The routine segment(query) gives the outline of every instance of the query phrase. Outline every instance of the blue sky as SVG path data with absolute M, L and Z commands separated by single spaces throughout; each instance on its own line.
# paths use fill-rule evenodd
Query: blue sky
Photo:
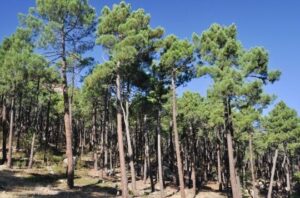
M 277 1 L 267 0 L 184 0 L 128 0 L 132 5 L 133 9 L 144 8 L 147 12 L 151 14 L 151 23 L 152 27 L 161 26 L 165 28 L 167 34 L 173 33 L 182 38 L 190 39 L 193 32 L 200 33 L 205 30 L 214 22 L 226 25 L 234 23 L 238 26 L 238 37 L 246 48 L 261 46 L 265 47 L 270 54 L 270 69 L 278 69 L 282 71 L 282 75 L 280 81 L 272 85 L 266 87 L 266 91 L 278 96 L 277 101 L 282 100 L 286 102 L 289 106 L 300 112 L 300 93 L 298 88 L 300 84 L 300 14 L 299 9 L 300 5 L 300 1 L 294 0 Z M 10 0 L 1 2 L 0 11 L 0 40 L 14 32 L 18 24 L 17 14 L 21 12 L 26 13 L 29 7 L 35 4 L 35 0 Z M 179 94 L 185 90 L 196 91 L 204 95 L 210 83 L 208 77 L 191 81 L 187 86 L 179 88 Z M 111 5 L 118 2 L 117 0 L 90 0 L 90 2 L 96 9 L 98 14 L 104 5 Z M 101 60 L 101 51 L 97 47 L 92 53 L 99 60 Z

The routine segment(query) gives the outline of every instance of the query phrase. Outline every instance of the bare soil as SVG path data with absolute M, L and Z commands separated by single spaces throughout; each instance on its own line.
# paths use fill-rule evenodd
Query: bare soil
M 70 191 L 67 187 L 64 173 L 60 171 L 56 172 L 50 167 L 29 170 L 25 169 L 19 169 L 15 168 L 11 170 L 8 169 L 4 166 L 0 166 L 0 197 L 7 198 L 23 197 L 60 198 L 77 198 L 82 197 L 86 198 L 91 197 L 119 197 L 120 192 L 119 189 L 120 185 L 119 174 L 114 177 L 102 177 L 102 171 L 93 171 L 86 169 L 75 170 L 75 188 Z M 145 185 L 142 180 L 138 180 L 137 183 L 138 194 L 134 197 L 145 197 L 154 198 L 160 196 L 159 185 L 155 186 L 155 192 L 151 192 L 150 182 L 148 180 Z M 198 193 L 196 197 L 207 198 L 226 198 L 224 194 L 217 192 L 217 185 L 214 183 L 209 183 L 205 188 Z M 180 194 L 176 186 L 167 185 L 165 192 L 165 197 L 179 198 Z M 186 189 L 187 198 L 192 197 L 190 189 Z

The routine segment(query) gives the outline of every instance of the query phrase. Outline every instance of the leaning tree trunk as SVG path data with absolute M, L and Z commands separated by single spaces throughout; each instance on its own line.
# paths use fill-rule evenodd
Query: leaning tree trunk
M 125 160 L 124 149 L 123 140 L 122 123 L 122 119 L 121 100 L 121 94 L 120 75 L 119 71 L 120 67 L 120 63 L 118 61 L 117 66 L 117 75 L 116 79 L 117 97 L 117 130 L 118 138 L 119 154 L 120 162 L 121 176 L 122 196 L 123 198 L 127 198 L 128 196 L 127 178 L 126 173 Z
M 2 139 L 2 164 L 4 164 L 7 160 L 7 153 L 6 144 L 8 131 L 6 130 L 8 129 L 7 124 L 7 111 L 6 100 L 7 99 L 3 98 L 2 115 L 2 130 L 3 134 Z
M 158 110 L 157 121 L 157 133 L 158 131 L 157 140 L 157 144 L 158 160 L 158 168 L 159 176 L 160 192 L 160 196 L 163 197 L 164 197 L 164 193 L 163 178 L 162 160 L 161 145 L 161 123 L 160 118 L 161 120 L 161 114 L 160 110 Z
M 181 197 L 181 198 L 185 198 L 184 179 L 184 177 L 182 163 L 180 151 L 180 146 L 178 134 L 177 125 L 177 114 L 176 95 L 175 76 L 175 74 L 173 70 L 172 81 L 172 107 L 173 111 L 172 115 L 173 127 L 174 137 L 176 153 L 177 163 L 178 172 L 180 189 Z
M 63 55 L 62 62 L 61 72 L 62 74 L 62 86 L 64 105 L 64 120 L 66 139 L 66 152 L 68 165 L 67 168 L 67 183 L 69 188 L 73 188 L 74 186 L 74 170 L 73 161 L 72 140 L 72 133 L 70 108 L 68 92 L 67 76 L 66 72 L 67 68 L 67 61 L 65 56 L 64 56 Z M 63 40 L 63 45 L 62 43 L 63 49 L 63 54 L 65 55 L 65 50 L 64 39 Z
M 277 150 L 276 148 L 275 153 L 273 160 L 273 164 L 271 174 L 270 182 L 268 192 L 267 198 L 272 198 L 272 194 L 273 182 L 275 173 L 277 160 L 278 154 L 278 148 Z
M 12 168 L 12 154 L 13 144 L 12 146 L 13 142 L 13 134 L 14 118 L 14 106 L 15 98 L 13 97 L 11 101 L 10 117 L 9 134 L 9 144 L 8 157 L 8 161 L 7 166 L 8 168 Z
M 129 162 L 131 174 L 132 188 L 133 194 L 135 194 L 136 190 L 136 184 L 135 171 L 133 157 L 133 152 L 131 140 L 130 134 L 129 123 L 129 106 L 127 98 L 125 104 L 125 110 L 123 107 L 122 103 L 120 102 L 121 104 L 123 115 L 125 125 L 126 135 L 128 150 L 129 160 L 130 160 Z

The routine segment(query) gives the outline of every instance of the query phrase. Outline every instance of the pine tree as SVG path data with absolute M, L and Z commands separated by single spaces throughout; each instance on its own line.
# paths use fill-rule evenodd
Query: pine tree
M 176 91 L 176 87 L 190 80 L 194 76 L 195 72 L 194 72 L 192 63 L 193 61 L 193 48 L 191 44 L 186 40 L 180 40 L 172 35 L 165 38 L 164 43 L 164 48 L 161 57 L 160 63 L 166 73 L 166 78 L 171 81 L 172 99 L 172 116 L 173 130 L 175 139 L 175 143 L 177 163 L 180 187 L 181 197 L 185 197 L 184 182 L 184 177 L 181 157 L 180 148 L 177 125 L 177 114 Z
M 130 88 L 131 83 L 129 79 L 135 79 L 135 76 L 138 76 L 137 72 L 139 67 L 138 63 L 142 58 L 150 40 L 161 36 L 162 32 L 160 29 L 151 30 L 149 24 L 150 16 L 148 15 L 141 9 L 134 11 L 131 10 L 131 6 L 122 1 L 120 4 L 114 5 L 112 9 L 105 7 L 102 9 L 97 32 L 97 43 L 102 45 L 107 50 L 109 58 L 114 67 L 113 73 L 115 74 L 117 99 L 118 103 L 117 108 L 118 138 L 120 163 L 121 164 L 122 186 L 122 197 L 128 197 L 127 186 L 127 182 L 125 166 L 122 127 L 122 113 L 125 124 L 128 149 L 132 182 L 132 189 L 134 193 L 136 189 L 135 178 L 135 171 L 133 161 L 133 155 L 129 130 L 129 107 L 128 100 L 131 89 Z M 128 90 L 121 90 L 125 86 Z M 125 106 L 122 104 L 125 100 Z M 123 98 L 122 93 L 124 93 Z
M 284 167 L 286 176 L 286 185 L 287 193 L 289 196 L 291 189 L 290 164 L 290 160 L 289 151 L 292 148 L 296 148 L 288 145 L 293 145 L 294 143 L 298 144 L 298 138 L 300 133 L 300 129 L 299 127 L 300 121 L 296 111 L 290 108 L 282 101 L 280 101 L 269 114 L 264 118 L 263 123 L 263 127 L 266 132 L 264 140 L 267 147 L 271 148 L 273 151 L 275 148 L 275 155 L 273 163 L 272 175 L 270 181 L 270 187 L 268 193 L 268 197 L 272 197 L 272 187 L 274 174 L 277 162 L 277 157 L 279 150 L 283 155 L 285 160 L 281 166 Z
M 218 24 L 213 24 L 210 28 L 202 33 L 201 36 L 194 34 L 193 39 L 197 48 L 198 54 L 201 58 L 201 66 L 199 67 L 198 74 L 200 76 L 207 74 L 211 76 L 214 82 L 213 87 L 214 96 L 222 100 L 224 111 L 224 118 L 229 164 L 230 179 L 233 197 L 237 198 L 241 197 L 240 183 L 234 160 L 234 144 L 233 140 L 234 134 L 234 130 L 232 116 L 232 110 L 235 105 L 241 105 L 238 103 L 243 103 L 243 98 L 247 97 L 246 102 L 251 96 L 254 101 L 260 95 L 262 85 L 268 82 L 272 83 L 278 79 L 280 75 L 280 71 L 269 71 L 268 66 L 268 53 L 262 48 L 258 47 L 248 50 L 243 49 L 242 45 L 237 39 L 237 30 L 235 25 L 231 25 L 227 27 L 222 26 Z
M 80 54 L 91 48 L 93 45 L 93 41 L 88 39 L 93 33 L 95 26 L 95 10 L 89 5 L 87 0 L 58 1 L 54 3 L 50 0 L 36 0 L 36 7 L 29 10 L 29 14 L 21 16 L 21 20 L 23 24 L 32 29 L 32 30 L 37 36 L 37 42 L 41 48 L 43 48 L 47 57 L 52 59 L 52 61 L 57 61 L 60 67 L 62 78 L 61 88 L 63 93 L 64 103 L 64 118 L 66 138 L 66 153 L 68 160 L 67 176 L 68 180 L 68 187 L 73 189 L 74 183 L 73 154 L 72 149 L 72 125 L 68 89 L 67 70 L 69 66 L 67 59 L 74 54 Z

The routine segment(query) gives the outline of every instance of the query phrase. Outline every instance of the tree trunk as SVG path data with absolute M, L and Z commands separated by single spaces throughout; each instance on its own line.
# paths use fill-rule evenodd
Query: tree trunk
M 194 131 L 194 129 L 192 123 L 190 123 L 190 128 L 191 136 L 190 136 L 192 139 L 192 146 L 191 150 L 192 148 L 191 163 L 191 170 L 192 174 L 191 172 L 192 186 L 192 194 L 194 198 L 196 195 L 197 190 L 196 181 L 196 176 L 195 163 L 196 159 L 195 161 L 196 155 L 196 135 Z
M 30 157 L 28 167 L 28 169 L 31 169 L 33 164 L 34 149 L 35 141 L 36 132 L 34 130 L 33 135 L 31 145 Z
M 13 141 L 13 134 L 14 118 L 14 106 L 15 98 L 13 97 L 11 101 L 10 117 L 9 134 L 9 144 L 8 157 L 8 161 L 7 166 L 8 168 L 12 168 L 12 157 Z
M 67 170 L 67 182 L 68 186 L 70 189 L 74 187 L 74 171 L 73 160 L 72 141 L 72 133 L 70 108 L 68 92 L 67 76 L 66 72 L 67 66 L 67 61 L 65 57 L 66 56 L 63 56 L 62 63 L 61 71 L 62 75 L 62 86 L 64 105 L 64 123 L 65 127 L 66 143 L 66 154 L 68 163 Z M 63 46 L 63 52 L 64 50 L 64 44 Z M 65 52 L 62 53 L 65 54 Z
M 144 115 L 144 143 L 145 143 L 144 148 L 145 149 L 144 152 L 144 168 L 143 183 L 146 184 L 146 182 L 149 172 L 149 168 L 148 164 L 149 154 L 148 137 L 148 129 L 145 127 L 147 127 L 146 122 L 147 124 L 147 115 Z
M 275 153 L 273 160 L 273 164 L 271 174 L 270 182 L 268 192 L 267 198 L 272 198 L 272 192 L 273 184 L 274 176 L 276 168 L 277 159 L 278 155 L 278 148 L 277 150 L 276 148 Z
M 23 127 L 23 123 L 21 119 L 22 119 L 21 114 L 22 110 L 21 112 L 22 106 L 23 96 L 22 91 L 20 95 L 19 104 L 18 111 L 15 112 L 16 125 L 19 123 L 20 123 L 20 126 L 16 126 L 16 130 L 17 134 L 16 149 L 18 152 L 20 149 L 20 138 Z M 17 117 L 18 114 L 18 119 Z M 19 113 L 16 113 L 17 112 Z
M 6 144 L 8 131 L 7 131 L 8 129 L 7 124 L 8 126 L 7 119 L 7 111 L 6 100 L 4 96 L 3 100 L 2 113 L 2 130 L 3 134 L 2 145 L 2 164 L 4 164 L 7 160 L 7 153 Z
M 219 191 L 222 191 L 223 187 L 222 178 L 222 170 L 221 163 L 220 144 L 220 140 L 218 140 L 217 145 L 217 165 L 218 175 L 218 179 Z
M 157 146 L 158 158 L 158 168 L 159 176 L 160 192 L 160 196 L 163 197 L 164 197 L 164 193 L 163 178 L 162 160 L 161 145 L 161 124 L 160 117 L 161 119 L 161 114 L 160 110 L 158 110 L 157 121 L 157 129 L 158 133 L 157 140 L 157 144 L 158 148 Z
M 127 98 L 125 104 L 125 110 L 123 107 L 122 102 L 121 104 L 123 115 L 125 125 L 126 133 L 127 144 L 128 148 L 129 162 L 131 174 L 132 188 L 133 194 L 135 194 L 136 190 L 136 184 L 135 171 L 133 157 L 133 152 L 131 140 L 130 134 L 129 123 L 129 104 Z
M 127 198 L 128 196 L 127 180 L 125 163 L 124 148 L 123 144 L 122 119 L 121 100 L 121 88 L 120 81 L 121 81 L 119 72 L 120 64 L 118 61 L 117 66 L 117 76 L 116 80 L 117 92 L 117 128 L 118 138 L 119 154 L 120 162 L 121 176 L 122 196 L 123 198 Z
M 146 167 L 146 171 L 144 173 L 144 185 L 146 182 L 147 177 L 149 174 L 151 186 L 151 192 L 153 192 L 155 191 L 154 180 L 153 182 L 152 168 L 150 159 L 149 148 L 149 142 L 148 131 L 146 121 L 147 123 L 147 117 L 145 114 L 144 121 L 145 141 L 145 152 L 146 166 L 143 167 Z
M 92 138 L 93 154 L 94 166 L 94 170 L 97 171 L 98 169 L 98 163 L 97 146 L 97 134 L 96 129 L 97 131 L 96 121 L 96 117 L 97 117 L 96 113 L 97 113 L 96 109 L 96 105 L 94 104 L 92 120 L 92 125 L 93 123 L 92 130 Z
M 290 173 L 290 164 L 289 155 L 288 157 L 287 152 L 286 145 L 284 145 L 284 150 L 285 160 L 286 158 L 284 166 L 286 175 L 286 186 L 287 196 L 290 197 L 291 186 Z
M 227 142 L 228 152 L 229 164 L 230 180 L 232 191 L 233 198 L 240 198 L 238 191 L 239 190 L 238 188 L 235 171 L 234 163 L 232 139 L 231 133 L 230 132 L 226 134 Z
M 50 114 L 51 100 L 51 96 L 50 96 L 48 101 L 47 108 L 47 116 L 46 121 L 45 136 L 44 154 L 44 162 L 46 162 L 47 158 L 47 151 L 49 140 L 49 130 L 50 118 Z
M 254 133 L 250 132 L 249 143 L 249 147 L 250 161 L 252 182 L 253 198 L 257 198 L 258 196 L 258 192 L 256 188 L 256 182 L 254 170 L 253 152 L 252 143 L 253 138 L 253 134 Z
M 181 156 L 180 150 L 180 146 L 178 134 L 177 125 L 177 114 L 176 93 L 175 78 L 175 74 L 173 70 L 172 81 L 172 105 L 173 113 L 172 117 L 173 125 L 174 138 L 175 144 L 176 153 L 177 163 L 178 172 L 180 188 L 181 198 L 185 198 L 184 178 Z
M 224 113 L 225 123 L 225 128 L 227 143 L 227 148 L 229 164 L 230 181 L 231 185 L 232 193 L 233 198 L 240 198 L 241 196 L 241 192 L 238 186 L 237 176 L 235 168 L 234 155 L 234 151 L 232 138 L 233 134 L 233 128 L 231 118 L 230 119 L 231 114 L 231 110 L 230 103 L 229 99 L 225 99 L 224 105 L 225 107 Z
M 104 120 L 105 124 L 104 135 L 104 169 L 106 173 L 108 169 L 108 135 L 109 119 L 109 115 L 107 101 L 108 100 L 106 96 L 106 99 L 105 104 L 106 102 L 105 109 L 105 116 Z
M 146 147 L 145 149 L 144 163 L 143 170 L 143 183 L 146 184 L 147 176 L 148 171 L 146 170 L 148 169 L 147 164 L 147 158 Z

